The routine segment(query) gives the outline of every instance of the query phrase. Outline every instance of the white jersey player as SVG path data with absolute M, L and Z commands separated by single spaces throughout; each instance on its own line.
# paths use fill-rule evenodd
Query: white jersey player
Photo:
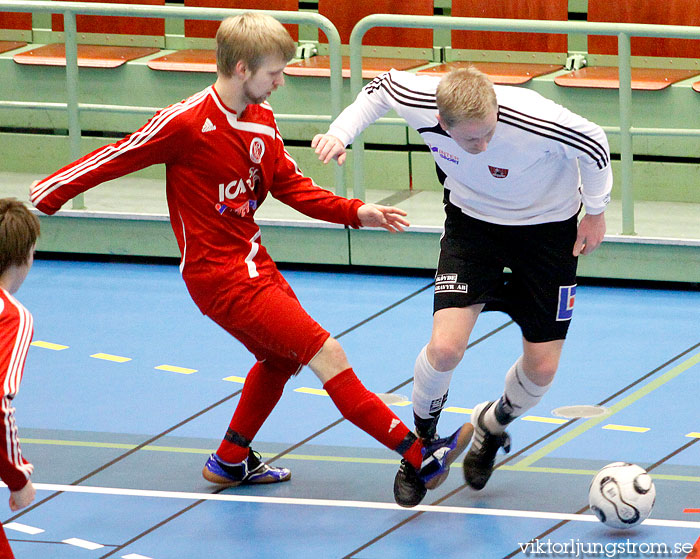
M 594 251 L 603 240 L 605 229 L 604 211 L 609 201 L 612 181 L 608 143 L 602 128 L 531 90 L 492 85 L 484 74 L 470 68 L 454 71 L 442 79 L 392 70 L 373 79 L 331 125 L 327 134 L 315 136 L 312 145 L 322 161 L 345 161 L 345 147 L 367 126 L 393 109 L 419 132 L 434 157 L 439 180 L 444 185 L 446 218 L 435 285 L 433 329 L 431 339 L 418 355 L 414 373 L 413 403 L 417 434 L 426 440 L 435 436 L 438 418 L 446 400 L 452 375 L 463 356 L 479 313 L 483 310 L 501 310 L 508 313 L 523 331 L 523 351 L 506 375 L 505 390 L 499 399 L 477 405 L 471 417 L 476 433 L 464 463 L 465 480 L 473 489 L 482 489 L 492 473 L 498 448 L 509 450 L 510 440 L 505 426 L 538 403 L 553 381 L 572 314 L 576 288 L 577 256 Z M 426 492 L 405 461 L 396 476 L 395 495 L 397 501 L 420 502 Z M 578 221 L 582 205 L 586 214 Z

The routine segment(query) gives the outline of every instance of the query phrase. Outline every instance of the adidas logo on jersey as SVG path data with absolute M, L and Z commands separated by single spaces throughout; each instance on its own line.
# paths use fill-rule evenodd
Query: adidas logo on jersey
M 204 133 L 216 130 L 216 126 L 207 118 L 205 121 L 204 125 L 202 127 L 201 132 Z

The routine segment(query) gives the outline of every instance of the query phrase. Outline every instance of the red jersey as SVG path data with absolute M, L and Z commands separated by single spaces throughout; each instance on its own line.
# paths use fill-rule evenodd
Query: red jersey
M 33 471 L 33 466 L 23 458 L 20 448 L 12 401 L 19 389 L 27 353 L 33 334 L 33 318 L 26 308 L 4 289 L 0 287 L 0 419 L 0 477 L 8 486 L 11 491 L 22 490 Z
M 345 199 L 317 186 L 311 179 L 303 176 L 285 148 L 270 107 L 267 103 L 250 105 L 239 115 L 224 105 L 215 88 L 211 86 L 185 100 L 161 110 L 139 130 L 120 141 L 97 150 L 51 175 L 36 185 L 31 191 L 31 201 L 42 213 L 53 214 L 70 198 L 98 184 L 157 163 L 166 164 L 166 191 L 171 223 L 181 254 L 181 272 L 195 301 L 205 313 L 216 289 L 221 290 L 224 279 L 228 285 L 258 277 L 260 266 L 270 257 L 259 243 L 260 231 L 254 220 L 255 212 L 269 194 L 310 217 L 354 227 L 360 227 L 357 211 L 364 202 Z

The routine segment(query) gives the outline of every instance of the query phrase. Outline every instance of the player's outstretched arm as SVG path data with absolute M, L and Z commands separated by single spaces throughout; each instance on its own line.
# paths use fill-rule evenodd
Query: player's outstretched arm
M 393 233 L 404 231 L 404 227 L 410 226 L 410 224 L 404 217 L 408 214 L 399 208 L 385 206 L 374 204 L 365 204 L 358 209 L 358 217 L 363 227 L 382 227 Z
M 338 165 L 342 165 L 346 158 L 346 149 L 342 142 L 335 136 L 328 134 L 317 134 L 313 139 L 310 147 L 315 148 L 315 153 L 319 156 L 319 160 L 326 164 L 333 159 L 337 160 Z
M 606 230 L 604 212 L 596 215 L 585 214 L 579 223 L 577 237 L 573 250 L 574 257 L 582 254 L 587 255 L 594 251 L 602 243 Z

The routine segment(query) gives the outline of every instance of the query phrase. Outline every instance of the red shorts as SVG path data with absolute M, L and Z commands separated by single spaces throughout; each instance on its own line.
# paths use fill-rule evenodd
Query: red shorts
M 229 285 L 229 289 L 219 289 L 217 295 L 207 307 L 205 314 L 245 345 L 259 361 L 267 361 L 292 375 L 296 373 L 318 353 L 330 334 L 317 323 L 302 307 L 292 289 L 277 269 L 273 261 L 269 260 L 263 265 L 258 264 L 259 276 Z

